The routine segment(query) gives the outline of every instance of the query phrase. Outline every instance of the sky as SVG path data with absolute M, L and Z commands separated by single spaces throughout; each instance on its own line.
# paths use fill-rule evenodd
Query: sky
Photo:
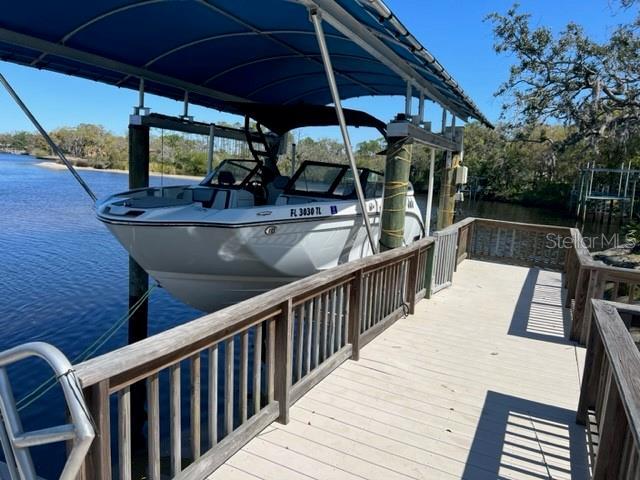
M 507 77 L 512 58 L 494 53 L 491 23 L 482 20 L 491 12 L 505 13 L 513 2 L 501 0 L 453 0 L 437 2 L 433 0 L 385 0 L 387 4 L 402 22 L 443 65 L 490 120 L 496 122 L 500 113 L 501 100 L 492 95 Z M 84 123 L 98 123 L 117 134 L 125 134 L 133 104 L 137 104 L 137 92 L 68 76 L 21 66 L 0 61 L 0 70 L 47 130 Z M 590 36 L 597 40 L 605 40 L 617 24 L 628 21 L 635 13 L 622 10 L 614 0 L 522 0 L 520 10 L 532 14 L 533 25 L 550 27 L 554 33 L 559 33 L 568 22 L 572 21 L 582 25 Z M 387 122 L 404 109 L 404 99 L 399 97 L 365 98 L 345 100 L 343 106 L 364 110 Z M 0 89 L 0 132 L 34 129 L 18 108 L 4 91 Z M 174 115 L 182 114 L 182 103 L 148 95 L 144 102 L 155 112 Z M 189 112 L 198 120 L 209 122 L 222 121 L 240 121 L 238 117 L 192 105 Z M 305 136 L 340 138 L 338 127 L 303 128 L 295 134 Z M 366 128 L 358 129 L 352 128 L 350 132 L 354 144 L 380 136 L 375 130 Z M 439 126 L 441 110 L 428 103 L 427 118 Z

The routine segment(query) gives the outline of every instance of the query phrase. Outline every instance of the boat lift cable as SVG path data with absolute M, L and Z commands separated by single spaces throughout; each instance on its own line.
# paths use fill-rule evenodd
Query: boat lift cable
M 148 298 L 153 290 L 158 287 L 158 283 L 153 283 L 134 305 L 131 306 L 126 313 L 105 332 L 73 359 L 72 364 L 76 364 L 88 359 L 98 351 L 133 315 Z M 20 400 L 16 402 L 17 410 L 21 411 L 38 400 L 53 388 L 57 383 L 58 377 L 52 376 L 42 383 L 35 389 Z
M 4 76 L 0 72 L 0 81 L 9 94 L 43 137 L 52 150 L 69 170 L 92 200 L 95 203 L 97 199 L 96 195 L 82 178 L 71 163 L 66 157 L 62 151 L 47 133 L 11 86 Z

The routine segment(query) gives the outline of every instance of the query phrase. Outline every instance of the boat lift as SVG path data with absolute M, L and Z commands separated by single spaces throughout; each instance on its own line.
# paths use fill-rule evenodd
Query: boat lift
M 575 183 L 571 195 L 572 202 L 576 205 L 576 216 L 584 223 L 589 211 L 594 218 L 598 217 L 603 221 L 607 217 L 607 222 L 611 222 L 612 217 L 617 213 L 621 220 L 626 217 L 632 218 L 635 209 L 636 193 L 636 187 L 640 177 L 640 170 L 631 168 L 631 161 L 626 166 L 623 162 L 619 168 L 596 168 L 595 163 L 586 165 L 588 166 L 580 170 L 580 179 L 577 185 Z
M 487 125 L 491 125 L 442 65 L 433 57 L 380 0 L 315 0 L 224 2 L 209 0 L 176 3 L 159 1 L 85 2 L 71 10 L 33 0 L 24 0 L 4 10 L 0 23 L 0 58 L 24 65 L 65 73 L 139 91 L 139 101 L 130 120 L 130 159 L 129 178 L 131 188 L 147 186 L 149 173 L 148 131 L 153 127 L 198 133 L 209 136 L 207 169 L 212 169 L 213 138 L 240 133 L 222 127 L 193 121 L 188 106 L 194 104 L 256 119 L 246 112 L 253 105 L 268 104 L 284 109 L 299 104 L 320 107 L 332 103 L 354 176 L 360 209 L 373 253 L 379 248 L 369 223 L 348 128 L 353 114 L 342 108 L 341 100 L 361 96 L 405 95 L 405 110 L 385 127 L 389 145 L 386 173 L 395 172 L 385 179 L 385 200 L 382 213 L 382 245 L 397 246 L 400 234 L 384 224 L 395 215 L 393 205 L 406 195 L 409 169 L 400 167 L 410 160 L 410 150 L 403 146 L 417 142 L 431 147 L 427 228 L 432 204 L 436 151 L 445 151 L 438 224 L 443 225 L 452 222 L 456 185 L 453 171 L 462 159 L 462 139 L 455 121 L 474 118 Z M 150 113 L 144 102 L 145 92 L 183 101 L 182 116 L 172 117 Z M 94 202 L 94 194 L 6 81 L 2 83 Z M 147 286 L 146 275 L 131 259 L 130 302 L 139 298 Z M 426 100 L 442 106 L 442 129 L 434 134 L 424 118 Z M 263 143 L 265 155 L 272 152 L 277 139 L 256 131 L 248 139 L 246 129 L 240 132 L 250 142 Z M 189 30 L 176 28 L 180 36 L 155 24 L 175 17 L 177 7 Z M 146 308 L 141 308 L 135 322 L 138 333 L 146 334 Z M 141 403 L 132 388 L 132 417 Z M 268 18 L 261 17 L 260 8 L 274 10 Z M 417 116 L 412 113 L 413 99 L 419 99 Z M 212 63 L 222 48 L 229 54 Z M 318 49 L 314 51 L 309 35 L 314 36 Z

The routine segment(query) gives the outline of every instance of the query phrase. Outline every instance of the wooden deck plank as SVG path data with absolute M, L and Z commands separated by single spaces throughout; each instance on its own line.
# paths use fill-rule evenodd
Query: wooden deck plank
M 263 479 L 419 479 L 428 478 L 581 479 L 589 477 L 583 428 L 574 423 L 585 351 L 568 340 L 567 311 L 563 306 L 560 274 L 554 272 L 466 260 L 455 273 L 453 286 L 416 305 L 415 315 L 399 320 L 361 350 L 359 362 L 347 361 L 294 404 L 289 425 L 273 424 L 228 461 L 224 468 L 232 468 L 228 477 L 244 479 L 245 472 Z M 210 478 L 228 478 L 217 472 Z

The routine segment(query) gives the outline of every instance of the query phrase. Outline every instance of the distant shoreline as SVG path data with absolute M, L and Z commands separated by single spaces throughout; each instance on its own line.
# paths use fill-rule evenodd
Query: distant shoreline
M 36 166 L 53 170 L 66 170 L 67 168 L 65 165 L 52 161 L 45 160 L 35 164 Z M 191 176 L 175 174 L 163 174 L 160 172 L 150 172 L 150 175 L 157 176 L 163 176 L 167 178 L 171 178 L 191 180 L 196 180 L 200 181 L 204 177 L 196 176 Z M 112 169 L 100 169 L 92 167 L 78 166 L 73 166 L 77 170 L 84 170 L 88 171 L 112 173 L 128 174 L 128 170 Z

